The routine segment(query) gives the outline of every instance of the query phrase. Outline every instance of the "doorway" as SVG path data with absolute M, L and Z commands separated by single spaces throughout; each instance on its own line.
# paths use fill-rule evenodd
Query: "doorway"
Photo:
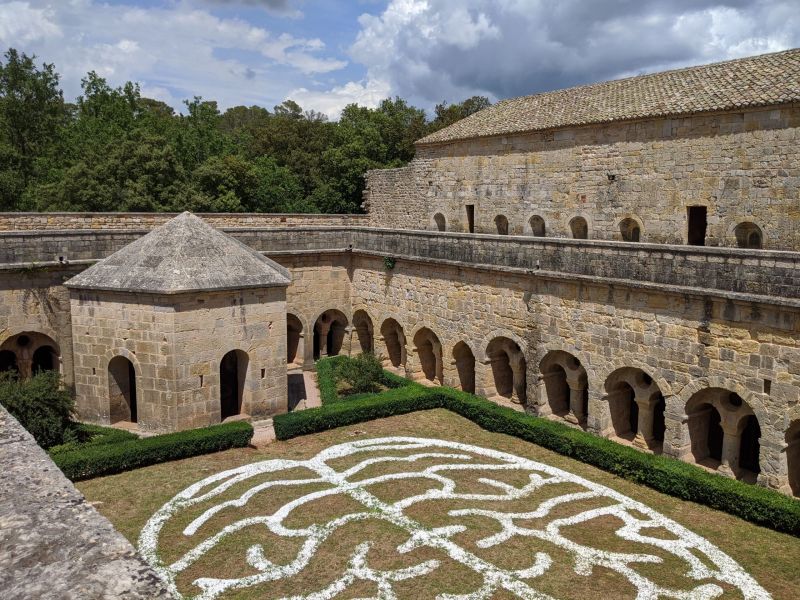
M 687 206 L 688 226 L 688 244 L 695 246 L 704 246 L 705 242 L 707 225 L 707 207 L 703 206 Z
M 475 233 L 475 209 L 474 205 L 466 205 L 467 220 L 468 226 L 468 233 Z

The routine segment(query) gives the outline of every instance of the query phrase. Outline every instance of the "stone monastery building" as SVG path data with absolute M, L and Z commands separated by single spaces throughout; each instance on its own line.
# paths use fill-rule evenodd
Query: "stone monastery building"
M 99 423 L 135 422 L 142 431 L 167 431 L 202 426 L 230 418 L 259 418 L 287 410 L 287 370 L 312 368 L 318 356 L 374 351 L 388 368 L 415 379 L 459 388 L 653 452 L 667 454 L 742 479 L 800 496 L 800 49 L 757 57 L 591 85 L 503 101 L 417 142 L 417 156 L 406 168 L 368 172 L 364 215 L 182 214 L 0 214 L 0 369 L 15 369 L 25 376 L 38 369 L 57 369 L 76 390 L 81 419 Z

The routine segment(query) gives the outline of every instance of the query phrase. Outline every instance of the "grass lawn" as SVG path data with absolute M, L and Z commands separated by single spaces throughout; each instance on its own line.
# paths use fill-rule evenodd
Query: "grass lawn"
M 251 463 L 272 459 L 307 460 L 330 446 L 369 438 L 401 436 L 441 439 L 493 449 L 555 467 L 608 487 L 643 504 L 702 537 L 733 559 L 774 598 L 791 600 L 800 597 L 800 539 L 762 528 L 721 512 L 670 497 L 512 437 L 486 432 L 470 421 L 445 410 L 431 410 L 359 424 L 273 444 L 262 450 L 238 449 L 172 462 L 79 483 L 78 488 L 135 544 L 148 519 L 179 492 L 210 475 Z M 466 594 L 479 590 L 485 579 L 476 570 L 438 547 L 424 546 L 399 554 L 397 547 L 409 541 L 408 529 L 386 519 L 366 518 L 344 524 L 321 542 L 305 569 L 278 580 L 224 592 L 220 598 L 281 598 L 325 589 L 361 564 L 361 578 L 357 577 L 335 598 L 375 597 L 387 571 L 395 572 L 391 587 L 399 598 L 432 598 L 439 594 Z M 449 512 L 466 508 L 528 514 L 549 498 L 587 490 L 574 482 L 557 482 L 537 488 L 527 496 L 501 501 L 444 498 L 431 499 L 408 506 L 402 516 L 427 529 L 462 526 L 445 537 L 474 557 L 509 573 L 533 567 L 537 553 L 546 553 L 550 561 L 541 576 L 518 574 L 518 578 L 538 592 L 557 598 L 636 598 L 636 587 L 617 570 L 598 563 L 577 575 L 574 557 L 564 545 L 542 538 L 515 536 L 495 546 L 477 543 L 503 530 L 498 520 L 483 514 L 453 515 Z M 244 519 L 269 515 L 299 496 L 331 488 L 320 482 L 272 487 L 255 495 L 243 506 L 227 506 L 200 523 L 194 536 L 185 536 L 182 531 L 210 507 L 239 497 L 255 484 L 281 479 L 311 479 L 308 467 L 298 466 L 233 484 L 219 495 L 177 512 L 164 526 L 159 537 L 160 559 L 169 565 L 226 526 Z M 514 520 L 516 527 L 539 529 L 556 519 L 572 517 L 590 509 L 600 509 L 598 517 L 562 527 L 558 533 L 575 544 L 595 547 L 608 552 L 658 556 L 660 562 L 628 562 L 630 568 L 659 586 L 685 590 L 713 581 L 687 579 L 687 562 L 662 548 L 619 537 L 620 518 L 601 511 L 617 502 L 600 494 L 556 505 L 548 515 Z M 177 574 L 176 585 L 186 598 L 202 592 L 193 582 L 199 578 L 239 578 L 256 575 L 258 562 L 285 565 L 294 560 L 307 538 L 282 536 L 260 524 L 251 524 L 228 536 Z M 347 494 L 322 495 L 290 512 L 281 525 L 291 529 L 304 529 L 346 515 L 380 510 L 360 503 Z M 445 473 L 456 482 L 459 494 L 491 494 L 521 488 L 530 482 L 530 473 L 518 470 L 457 470 Z M 365 489 L 386 504 L 442 487 L 441 481 L 418 477 L 376 482 Z M 384 462 L 365 466 L 355 480 L 420 470 L 440 464 L 464 464 L 466 460 L 424 457 L 412 462 Z M 327 464 L 339 472 L 373 456 L 357 455 L 330 459 Z M 646 529 L 649 537 L 672 542 L 677 535 L 665 527 Z M 737 587 L 716 580 L 726 598 L 743 598 Z M 491 598 L 521 597 L 505 589 L 498 589 Z M 714 567 L 707 557 L 692 550 L 702 565 Z M 413 451 L 397 450 L 390 456 L 407 458 Z M 417 568 L 415 576 L 403 579 L 403 569 Z M 453 452 L 439 447 L 418 452 Z M 248 554 L 248 550 L 259 543 L 262 551 Z M 364 564 L 353 562 L 353 556 L 365 556 Z M 493 462 L 480 456 L 480 465 Z

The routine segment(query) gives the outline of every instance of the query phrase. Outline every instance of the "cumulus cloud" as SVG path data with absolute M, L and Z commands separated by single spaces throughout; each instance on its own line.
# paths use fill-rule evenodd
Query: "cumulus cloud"
M 337 120 L 343 108 L 349 104 L 356 103 L 362 106 L 376 107 L 382 100 L 390 96 L 391 90 L 388 82 L 372 79 L 361 82 L 349 82 L 344 85 L 325 90 L 316 91 L 301 87 L 290 92 L 287 97 L 305 108 L 312 109 L 327 115 L 329 119 Z
M 202 0 L 205 4 L 213 6 L 243 6 L 260 7 L 272 12 L 285 15 L 290 17 L 297 18 L 302 17 L 302 12 L 292 6 L 291 0 Z
M 360 30 L 350 52 L 352 59 L 367 68 L 366 87 L 374 80 L 387 84 L 392 92 L 427 107 L 442 100 L 457 101 L 476 93 L 496 99 L 522 95 L 596 81 L 773 51 L 800 45 L 800 13 L 794 0 L 608 0 L 550 2 L 543 0 L 392 0 L 380 14 L 360 16 Z

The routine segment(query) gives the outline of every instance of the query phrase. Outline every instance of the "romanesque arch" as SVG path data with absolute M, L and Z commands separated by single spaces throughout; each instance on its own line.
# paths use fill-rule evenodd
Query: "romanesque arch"
M 547 402 L 543 410 L 544 414 L 552 414 L 563 418 L 570 423 L 585 426 L 588 413 L 588 379 L 585 368 L 577 358 L 567 352 L 560 350 L 554 350 L 547 353 L 542 359 L 539 366 Z
M 785 435 L 787 464 L 788 483 L 791 491 L 794 496 L 800 497 L 800 419 L 792 422 Z
M 622 240 L 626 242 L 639 242 L 641 235 L 641 226 L 634 218 L 629 217 L 622 220 L 619 225 L 620 233 Z
M 606 399 L 608 403 L 614 437 L 632 442 L 638 446 L 660 452 L 663 446 L 665 429 L 665 399 L 656 382 L 643 370 L 631 367 L 624 367 L 613 372 L 605 381 Z
M 243 398 L 247 375 L 249 360 L 248 354 L 241 350 L 231 350 L 225 354 L 220 362 L 220 408 L 221 420 L 237 415 L 242 414 Z
M 531 235 L 535 237 L 546 237 L 546 225 L 544 220 L 541 216 L 535 215 L 529 219 L 529 223 L 530 231 Z
M 446 231 L 446 220 L 443 214 L 439 213 L 436 213 L 433 218 L 436 229 L 441 232 Z
M 443 381 L 442 345 L 435 333 L 427 327 L 423 327 L 413 336 L 414 350 L 417 356 L 417 368 L 412 375 L 414 379 L 422 379 L 442 385 Z
M 762 230 L 754 222 L 743 222 L 736 225 L 734 229 L 734 233 L 736 240 L 737 246 L 741 248 L 760 249 L 763 247 L 763 237 Z
M 696 463 L 740 479 L 754 480 L 760 470 L 759 460 L 761 432 L 757 417 L 746 401 L 737 393 L 724 388 L 710 387 L 701 390 L 692 395 L 686 405 L 686 412 L 691 445 L 691 455 Z
M 40 371 L 47 370 L 60 371 L 60 352 L 58 344 L 48 335 L 35 331 L 24 331 L 6 338 L 0 346 L 0 352 L 5 352 L 4 358 L 0 359 L 0 370 L 5 365 L 5 369 L 16 371 L 22 379 L 29 377 Z
M 486 357 L 491 368 L 492 384 L 493 388 L 486 393 L 490 397 L 502 397 L 518 403 L 525 404 L 527 400 L 526 379 L 526 361 L 520 346 L 510 338 L 502 336 L 493 338 L 486 347 Z
M 571 219 L 569 223 L 571 234 L 573 239 L 588 239 L 588 225 L 586 219 L 580 216 L 576 216 Z
M 397 369 L 404 369 L 406 362 L 406 344 L 405 335 L 401 326 L 394 318 L 387 318 L 381 326 L 381 333 L 385 354 L 383 358 L 385 366 Z
M 303 325 L 301 320 L 296 315 L 289 313 L 287 316 L 287 367 L 295 367 L 302 366 L 304 361 L 304 342 Z
M 313 355 L 315 360 L 325 356 L 337 356 L 342 350 L 347 331 L 348 321 L 346 316 L 340 311 L 336 309 L 329 309 L 322 313 L 317 319 L 314 326 L 314 344 Z
M 356 339 L 358 343 L 358 348 L 360 352 L 374 352 L 374 328 L 372 320 L 367 312 L 363 310 L 357 310 L 353 315 L 353 325 L 356 335 Z
M 110 360 L 107 367 L 108 375 L 109 415 L 111 423 L 124 422 L 136 423 L 138 419 L 137 400 L 136 370 L 133 362 L 124 356 L 117 355 Z
M 458 375 L 458 383 L 461 390 L 471 393 L 475 393 L 475 357 L 470 347 L 464 341 L 460 341 L 453 347 L 453 358 Z
M 498 235 L 508 235 L 509 231 L 509 225 L 507 217 L 501 214 L 495 217 L 494 222 L 496 227 L 496 231 Z

